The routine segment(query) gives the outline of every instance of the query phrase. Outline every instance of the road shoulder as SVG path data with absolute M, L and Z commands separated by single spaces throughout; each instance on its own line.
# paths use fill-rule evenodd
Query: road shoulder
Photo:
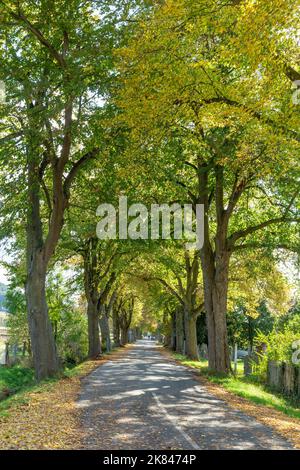
M 35 386 L 31 390 L 19 393 L 9 398 L 7 409 L 0 414 L 0 450 L 41 450 L 72 449 L 82 449 L 84 434 L 80 426 L 80 412 L 77 406 L 77 400 L 81 390 L 83 380 L 108 361 L 116 360 L 127 352 L 130 346 L 112 352 L 110 355 L 104 356 L 98 360 L 88 360 L 78 366 L 78 371 L 75 375 L 52 381 L 45 382 Z
M 159 349 L 161 354 L 169 361 L 180 365 L 193 372 L 194 378 L 211 394 L 227 403 L 231 408 L 240 410 L 247 415 L 255 418 L 259 422 L 271 428 L 283 437 L 287 439 L 296 449 L 300 449 L 300 422 L 296 418 L 292 418 L 274 409 L 267 406 L 255 404 L 246 399 L 236 395 L 223 388 L 222 386 L 211 382 L 192 367 L 184 364 L 174 358 L 171 351 L 163 347 Z

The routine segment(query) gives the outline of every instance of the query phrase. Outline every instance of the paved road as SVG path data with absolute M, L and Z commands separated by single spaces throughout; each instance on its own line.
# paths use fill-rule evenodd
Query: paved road
M 127 354 L 116 360 L 105 363 L 84 380 L 78 404 L 82 412 L 82 425 L 86 434 L 84 447 L 88 449 L 121 450 L 183 450 L 206 449 L 292 449 L 291 445 L 283 438 L 251 417 L 231 408 L 225 403 L 207 392 L 205 388 L 197 382 L 190 371 L 186 368 L 169 361 L 159 353 L 159 348 L 151 341 L 139 341 Z

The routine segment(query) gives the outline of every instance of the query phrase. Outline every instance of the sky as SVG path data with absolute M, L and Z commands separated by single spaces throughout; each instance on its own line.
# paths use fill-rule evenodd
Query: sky
M 1 245 L 0 246 L 0 283 L 8 284 L 9 280 L 8 279 L 6 268 L 1 265 L 1 262 L 5 261 L 9 261 L 9 257 L 5 250 L 3 244 Z
M 8 282 L 7 274 L 5 268 L 4 269 L 1 265 L 0 268 L 0 283 L 2 283 L 7 284 Z

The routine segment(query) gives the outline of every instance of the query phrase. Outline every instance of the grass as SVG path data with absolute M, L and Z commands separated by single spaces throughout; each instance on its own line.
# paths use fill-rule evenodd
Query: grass
M 52 378 L 44 380 L 39 383 L 36 382 L 33 369 L 29 368 L 25 368 L 18 365 L 7 367 L 0 367 L 0 393 L 3 392 L 5 398 L 5 392 L 9 392 L 6 398 L 0 401 L 0 416 L 6 415 L 10 407 L 15 404 L 24 404 L 28 401 L 25 396 L 27 392 L 41 393 L 48 390 L 52 385 L 64 377 L 70 378 L 81 374 L 84 369 L 86 363 L 84 362 L 76 366 L 70 368 L 66 368 L 56 376 Z
M 23 367 L 19 365 L 16 365 L 8 367 L 4 366 L 0 366 L 0 394 L 3 393 L 9 395 L 19 392 L 20 390 L 27 389 L 33 386 L 37 383 L 35 379 L 34 370 L 30 368 Z M 50 380 L 55 380 L 64 377 L 72 377 L 78 375 L 84 367 L 84 362 L 78 365 L 66 367 L 63 371 L 59 373 L 57 378 L 52 379 Z
M 243 374 L 243 361 L 238 361 L 237 376 L 229 376 L 213 375 L 208 369 L 208 363 L 206 360 L 194 361 L 190 360 L 185 356 L 178 354 L 174 354 L 175 359 L 187 366 L 196 369 L 207 379 L 211 382 L 220 385 L 230 392 L 236 395 L 246 399 L 256 404 L 270 407 L 280 411 L 290 417 L 300 419 L 300 411 L 299 404 L 295 403 L 292 399 L 273 392 L 267 389 L 265 385 L 261 384 L 256 376 L 251 376 L 245 377 Z
M 63 378 L 71 378 L 85 374 L 87 364 L 91 361 L 84 361 L 77 365 L 66 367 L 56 376 L 37 383 L 35 379 L 33 368 L 26 368 L 19 365 L 12 366 L 10 367 L 0 366 L 0 417 L 8 414 L 9 408 L 14 405 L 23 404 L 27 403 L 28 399 L 26 395 L 28 392 L 43 393 L 50 389 L 55 383 Z M 107 356 L 112 355 L 120 350 L 122 348 L 112 348 L 111 353 L 104 353 L 104 357 Z M 4 396 L 1 401 L 1 392 L 4 392 Z
M 14 393 L 25 387 L 29 386 L 35 382 L 33 369 L 29 368 L 22 367 L 19 365 L 14 365 L 16 366 L 8 367 L 0 366 L 0 393 L 5 392 Z
M 26 386 L 25 385 L 13 394 L 9 396 L 5 399 L 0 402 L 0 417 L 9 415 L 9 409 L 14 406 L 17 406 L 22 404 L 26 404 L 30 401 L 27 395 L 28 392 L 32 392 L 41 393 L 50 389 L 51 386 L 59 380 L 59 377 L 56 378 L 48 379 L 39 383 L 34 380 Z
M 208 366 L 208 360 L 204 359 L 200 359 L 199 361 L 194 361 L 189 359 L 185 356 L 181 354 L 175 353 L 174 352 L 174 357 L 184 365 L 198 369 L 200 369 L 202 374 L 207 374 L 209 373 Z M 243 374 L 244 369 L 244 365 L 242 360 L 238 360 L 237 365 L 237 376 L 242 376 Z M 232 361 L 232 368 L 234 368 L 234 364 Z

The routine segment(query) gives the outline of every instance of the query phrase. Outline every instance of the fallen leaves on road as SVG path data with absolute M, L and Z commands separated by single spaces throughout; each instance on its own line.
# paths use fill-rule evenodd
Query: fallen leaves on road
M 220 386 L 212 383 L 196 374 L 197 379 L 206 387 L 206 389 L 210 392 L 227 403 L 232 407 L 240 410 L 246 414 L 254 417 L 260 422 L 270 427 L 290 441 L 298 449 L 300 449 L 300 425 L 299 420 L 288 416 L 281 412 L 269 407 L 255 404 L 226 390 Z
M 79 422 L 79 410 L 76 406 L 76 401 L 81 385 L 81 379 L 108 360 L 113 360 L 123 353 L 123 350 L 112 353 L 113 354 L 102 359 L 93 361 L 88 361 L 82 364 L 79 375 L 68 378 L 64 378 L 55 382 L 47 383 L 42 385 L 35 390 L 22 394 L 22 400 L 17 400 L 13 403 L 7 415 L 0 417 L 0 449 L 33 449 L 37 450 L 42 449 L 77 449 L 82 448 L 82 441 L 83 437 Z M 128 349 L 124 347 L 124 352 Z
M 87 361 L 82 370 L 82 375 L 75 377 L 62 379 L 57 382 L 42 385 L 37 391 L 33 391 L 23 394 L 21 403 L 17 402 L 9 411 L 8 416 L 0 417 L 0 449 L 70 449 L 78 446 L 81 439 L 80 432 L 76 429 L 77 423 L 75 404 L 75 400 L 80 387 L 80 377 L 87 374 L 97 367 L 101 361 Z
M 221 399 L 233 408 L 238 409 L 246 414 L 255 418 L 263 424 L 270 427 L 275 431 L 287 439 L 298 449 L 300 449 L 300 422 L 295 418 L 290 417 L 281 412 L 269 407 L 253 403 L 245 398 L 240 397 L 225 389 L 220 385 L 211 382 L 203 376 L 196 372 L 194 368 L 185 365 L 173 358 L 170 352 L 162 348 L 162 353 L 171 360 L 194 371 L 195 378 L 213 395 Z

